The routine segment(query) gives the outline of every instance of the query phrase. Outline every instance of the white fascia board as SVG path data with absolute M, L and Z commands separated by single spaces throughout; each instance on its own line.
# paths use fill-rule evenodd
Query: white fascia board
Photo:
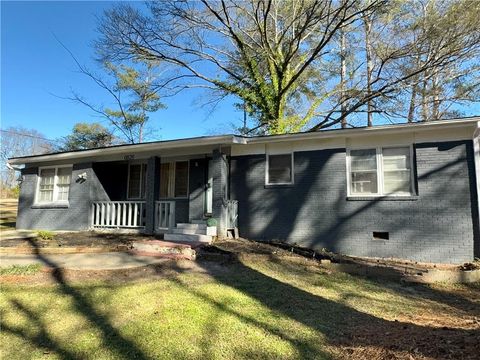
M 191 138 L 130 145 L 109 147 L 89 150 L 17 158 L 13 158 L 8 161 L 10 165 L 21 164 L 38 163 L 52 161 L 62 161 L 103 157 L 112 155 L 133 154 L 159 151 L 169 149 L 178 149 L 199 146 L 209 146 L 262 144 L 279 142 L 323 139 L 360 137 L 368 135 L 399 134 L 415 132 L 422 132 L 434 129 L 446 129 L 474 127 L 480 120 L 480 116 L 467 119 L 462 119 L 442 120 L 422 123 L 376 126 L 368 128 L 359 128 L 331 130 L 291 134 L 254 137 L 249 138 L 240 136 L 228 135 Z
M 359 128 L 341 129 L 291 134 L 267 136 L 261 137 L 247 138 L 247 144 L 267 143 L 288 141 L 342 137 L 348 138 L 358 136 L 392 134 L 396 134 L 427 131 L 435 129 L 449 129 L 474 127 L 477 122 L 480 121 L 480 116 L 474 118 L 455 120 L 442 120 L 429 122 L 409 124 L 388 125 Z
M 8 161 L 9 164 L 18 164 L 35 163 L 52 161 L 73 160 L 78 159 L 104 157 L 110 155 L 133 154 L 151 151 L 159 151 L 167 149 L 180 149 L 189 147 L 213 145 L 220 145 L 242 144 L 246 143 L 244 138 L 231 135 L 226 136 L 215 136 L 187 139 L 171 140 L 167 141 L 128 145 L 102 148 L 53 154 L 49 154 L 27 157 L 13 158 Z

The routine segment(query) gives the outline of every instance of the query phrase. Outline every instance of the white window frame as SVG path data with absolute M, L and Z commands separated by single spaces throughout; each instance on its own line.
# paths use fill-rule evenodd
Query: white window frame
M 397 144 L 399 145 L 376 146 L 368 146 L 368 145 L 357 147 L 347 148 L 346 171 L 347 169 L 347 197 L 357 197 L 361 198 L 368 197 L 410 197 L 416 195 L 415 189 L 414 154 L 412 144 Z M 409 147 L 410 157 L 410 192 L 405 192 L 385 193 L 384 188 L 383 152 L 383 149 L 400 148 L 405 148 Z M 360 194 L 356 193 L 352 193 L 351 188 L 352 177 L 351 176 L 351 157 L 350 155 L 351 151 L 360 150 L 367 150 L 369 149 L 375 149 L 376 153 L 377 179 L 377 193 Z
M 266 153 L 266 157 L 265 176 L 265 185 L 272 186 L 293 185 L 294 183 L 294 152 L 288 152 L 286 153 Z M 270 183 L 269 174 L 269 157 L 272 156 L 277 156 L 280 155 L 290 155 L 291 159 L 291 182 L 274 183 Z
M 162 197 L 159 199 L 187 199 L 189 198 L 189 194 L 190 188 L 189 190 L 190 168 L 190 160 L 176 160 L 174 161 L 168 161 L 161 163 L 164 164 L 175 164 L 173 165 L 173 169 L 174 170 L 169 173 L 169 181 L 168 196 L 166 197 Z M 176 167 L 178 162 L 187 162 L 187 192 L 186 196 L 183 196 L 175 197 L 175 187 L 176 171 Z M 161 189 L 159 189 L 159 194 L 161 193 Z M 160 187 L 162 186 L 160 183 Z
M 68 197 L 70 197 L 70 190 L 73 177 L 72 178 L 72 174 L 73 164 L 67 164 L 65 165 L 43 166 L 38 168 L 36 189 L 35 196 L 34 205 L 46 205 L 53 204 L 68 205 L 70 200 L 57 200 L 58 192 L 58 170 L 61 168 L 70 168 L 71 173 L 70 178 L 69 190 Z M 52 201 L 39 201 L 40 196 L 40 192 L 41 172 L 45 169 L 55 169 L 53 189 Z
M 128 168 L 127 189 L 127 200 L 141 200 L 145 199 L 141 197 L 142 194 L 144 189 L 143 188 L 144 181 L 143 176 L 143 167 L 147 167 L 147 173 L 148 171 L 147 162 L 143 161 L 141 162 L 131 162 L 128 164 Z M 130 169 L 132 165 L 141 165 L 140 178 L 140 192 L 139 196 L 133 197 L 129 197 L 130 191 Z M 144 176 L 147 176 L 146 172 Z

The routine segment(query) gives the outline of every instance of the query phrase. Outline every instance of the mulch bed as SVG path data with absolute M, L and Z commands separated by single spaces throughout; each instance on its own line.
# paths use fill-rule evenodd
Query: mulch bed
M 88 231 L 78 232 L 54 233 L 53 239 L 47 240 L 39 238 L 23 239 L 6 239 L 0 241 L 0 247 L 25 247 L 29 248 L 36 247 L 40 248 L 63 247 L 102 247 L 124 245 L 129 245 L 134 241 L 145 239 L 154 239 L 153 237 L 142 234 L 137 234 L 107 233 Z

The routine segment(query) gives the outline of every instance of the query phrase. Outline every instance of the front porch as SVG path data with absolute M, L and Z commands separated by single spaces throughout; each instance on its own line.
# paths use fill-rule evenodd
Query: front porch
M 123 160 L 96 162 L 92 164 L 93 173 L 98 186 L 94 186 L 96 193 L 90 206 L 89 217 L 90 229 L 133 231 L 151 234 L 164 234 L 165 239 L 181 240 L 179 234 L 187 238 L 206 241 L 214 235 L 225 237 L 228 229 L 236 227 L 236 202 L 228 199 L 229 166 L 228 161 L 228 149 L 215 149 L 210 153 L 173 155 L 163 156 L 159 154 L 136 158 L 125 156 Z M 207 219 L 216 219 L 215 232 L 206 226 Z

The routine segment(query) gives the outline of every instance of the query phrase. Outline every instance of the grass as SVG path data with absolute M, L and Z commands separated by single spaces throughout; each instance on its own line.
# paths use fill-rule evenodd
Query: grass
M 41 239 L 42 240 L 46 241 L 53 240 L 55 236 L 55 235 L 53 232 L 45 230 L 39 230 L 37 233 L 37 237 Z
M 0 275 L 31 275 L 35 274 L 40 271 L 40 270 L 42 266 L 39 264 L 31 264 L 29 265 L 14 265 L 7 267 L 0 268 Z
M 418 359 L 431 354 L 435 347 L 428 337 L 443 339 L 436 327 L 448 326 L 451 330 L 450 338 L 468 338 L 473 330 L 457 325 L 469 314 L 478 314 L 478 304 L 464 297 L 449 293 L 449 288 L 407 287 L 393 283 L 381 283 L 340 273 L 332 273 L 316 266 L 274 258 L 253 256 L 228 266 L 200 263 L 200 271 L 177 271 L 172 274 L 134 281 L 98 280 L 71 284 L 61 273 L 54 274 L 56 285 L 2 285 L 0 304 L 2 316 L 0 343 L 3 358 L 14 359 L 76 359 L 80 358 L 115 359 L 306 359 L 365 357 L 389 358 L 392 353 L 398 358 L 412 354 Z M 468 349 L 463 348 L 457 357 L 468 358 Z M 472 298 L 479 298 L 480 288 L 474 287 Z M 439 346 L 452 346 L 443 341 Z M 465 290 L 457 285 L 456 292 Z

